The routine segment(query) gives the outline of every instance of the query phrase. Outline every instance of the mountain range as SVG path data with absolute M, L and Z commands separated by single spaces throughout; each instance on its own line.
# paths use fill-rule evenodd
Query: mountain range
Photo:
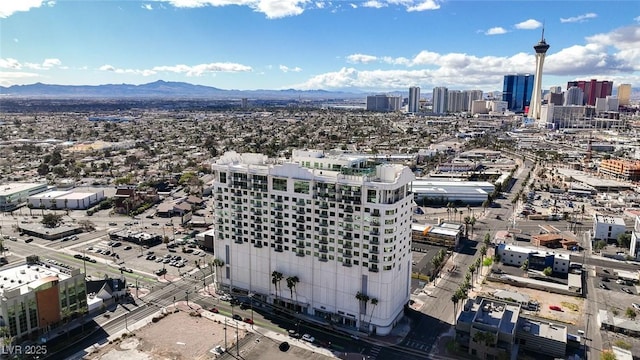
M 7 87 L 0 86 L 0 95 L 12 97 L 47 98 L 110 98 L 114 99 L 123 98 L 180 98 L 203 99 L 239 99 L 243 98 L 256 99 L 299 99 L 303 100 L 342 99 L 363 99 L 369 94 L 362 92 L 351 92 L 316 90 L 297 90 L 293 89 L 279 90 L 227 90 L 214 87 L 193 84 L 182 82 L 170 82 L 159 80 L 154 82 L 140 85 L 126 84 L 82 85 L 59 85 L 38 83 L 26 85 L 15 85 Z

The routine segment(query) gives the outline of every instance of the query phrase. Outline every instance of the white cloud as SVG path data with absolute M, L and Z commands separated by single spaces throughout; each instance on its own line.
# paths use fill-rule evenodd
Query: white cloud
M 151 4 L 142 4 L 141 6 L 142 8 L 150 11 L 154 9 L 153 8 Z
M 287 73 L 288 72 L 300 72 L 303 70 L 299 67 L 290 68 L 284 65 L 279 65 L 279 69 L 283 72 Z
M 326 6 L 324 2 L 316 2 L 315 4 L 316 8 L 321 9 L 322 9 Z
M 371 62 L 380 64 L 381 68 L 374 70 L 362 70 L 355 67 L 344 67 L 340 70 L 315 75 L 303 83 L 293 86 L 304 89 L 366 89 L 374 91 L 401 90 L 416 84 L 428 88 L 432 86 L 447 86 L 451 88 L 464 89 L 476 88 L 501 90 L 503 75 L 511 73 L 533 73 L 535 69 L 535 54 L 527 48 L 524 52 L 519 52 L 509 56 L 487 56 L 481 57 L 463 53 L 439 53 L 428 50 L 424 50 L 410 58 L 355 54 L 359 58 L 365 56 L 372 58 Z M 585 43 L 560 49 L 546 55 L 544 67 L 545 78 L 569 77 L 574 78 L 605 78 L 618 82 L 640 82 L 640 26 L 628 26 L 605 33 L 596 34 L 585 39 Z M 406 69 L 384 68 L 384 64 L 405 65 Z
M 0 85 L 4 86 L 8 86 L 24 82 L 24 79 L 36 78 L 41 75 L 36 73 L 20 72 L 4 72 L 0 71 Z
M 255 11 L 263 13 L 270 19 L 275 19 L 290 16 L 300 15 L 304 10 L 304 6 L 306 3 L 310 3 L 310 0 L 165 0 L 175 7 L 184 8 L 193 8 L 209 6 L 217 7 L 222 6 L 236 5 L 241 6 L 247 6 Z
M 592 13 L 588 13 L 576 16 L 567 18 L 560 18 L 560 22 L 563 23 L 567 23 L 584 22 L 590 19 L 596 18 L 598 14 Z
M 440 5 L 434 0 L 425 0 L 421 2 L 411 6 L 407 7 L 407 11 L 412 12 L 417 11 L 417 12 L 421 11 L 436 10 L 440 8 Z
M 542 23 L 534 19 L 529 19 L 527 20 L 514 25 L 516 29 L 520 29 L 529 30 L 536 29 L 542 27 Z
M 48 70 L 54 67 L 60 67 L 62 63 L 59 59 L 53 58 L 49 58 L 45 59 L 42 63 L 31 63 L 29 62 L 21 63 L 17 60 L 12 58 L 6 58 L 4 59 L 0 58 L 0 68 L 19 70 L 23 68 L 34 70 Z
M 167 66 L 156 66 L 150 69 L 129 69 L 117 68 L 108 64 L 100 66 L 98 70 L 113 72 L 119 74 L 130 74 L 146 76 L 154 75 L 160 72 L 169 72 L 173 73 L 184 74 L 189 77 L 194 76 L 201 76 L 208 73 L 227 72 L 248 72 L 253 71 L 251 67 L 240 64 L 232 63 L 210 63 L 208 64 L 200 64 L 191 66 L 182 64 Z
M 22 66 L 18 60 L 11 58 L 0 58 L 0 68 L 9 69 L 19 70 L 23 67 Z
M 368 0 L 361 5 L 364 7 L 371 8 L 375 8 L 379 9 L 380 8 L 387 7 L 388 5 L 379 1 L 375 0 Z
M 637 22 L 640 22 L 640 16 L 638 16 L 633 19 L 633 20 Z
M 0 18 L 6 18 L 17 12 L 21 12 L 28 11 L 33 8 L 38 8 L 43 5 L 51 6 L 55 5 L 55 1 L 33 0 L 2 0 L 0 3 Z
M 498 35 L 507 33 L 507 30 L 501 27 L 495 27 L 488 29 L 485 33 L 485 35 Z
M 352 3 L 348 4 L 354 9 L 358 8 L 358 6 L 356 4 Z
M 347 61 L 351 63 L 361 63 L 365 64 L 377 61 L 377 57 L 375 56 L 363 54 L 353 54 L 346 57 Z

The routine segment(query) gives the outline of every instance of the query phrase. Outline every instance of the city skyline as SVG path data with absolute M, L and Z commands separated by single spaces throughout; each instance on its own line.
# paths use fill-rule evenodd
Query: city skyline
M 535 73 L 535 55 L 532 47 L 539 39 L 544 22 L 546 40 L 553 45 L 545 59 L 542 90 L 574 80 L 607 79 L 616 84 L 640 84 L 640 8 L 634 13 L 629 1 L 555 1 L 552 12 L 548 6 L 526 6 L 525 1 L 511 2 L 491 1 L 383 0 L 339 2 L 292 0 L 179 0 L 87 2 L 30 0 L 0 3 L 0 49 L 0 86 L 40 83 L 68 85 L 143 84 L 159 80 L 184 82 L 226 89 L 285 89 L 381 92 L 400 91 L 407 92 L 410 86 L 419 86 L 425 93 L 435 87 L 464 90 L 501 91 L 504 74 Z

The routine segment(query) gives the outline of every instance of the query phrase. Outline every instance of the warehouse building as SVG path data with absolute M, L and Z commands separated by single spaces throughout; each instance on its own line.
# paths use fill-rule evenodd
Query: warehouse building
M 9 183 L 7 184 L 0 184 L 0 211 L 11 211 L 17 208 L 28 200 L 29 196 L 40 193 L 48 189 L 48 185 L 45 183 Z
M 53 190 L 51 191 L 43 192 L 35 195 L 29 196 L 28 203 L 29 207 L 36 209 L 69 209 L 82 210 L 87 209 L 102 201 L 105 197 L 104 190 L 89 191 L 83 192 L 70 190 L 64 191 Z

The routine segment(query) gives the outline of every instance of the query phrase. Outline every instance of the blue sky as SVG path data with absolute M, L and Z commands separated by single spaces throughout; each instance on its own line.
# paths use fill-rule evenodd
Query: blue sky
M 0 86 L 37 83 L 88 85 L 123 83 L 141 84 L 159 80 L 180 81 L 228 89 L 302 89 L 355 90 L 374 92 L 405 90 L 410 86 L 421 86 L 428 93 L 436 86 L 463 89 L 501 90 L 503 75 L 516 72 L 533 73 L 535 69 L 534 44 L 540 40 L 543 22 L 547 44 L 551 45 L 545 60 L 543 87 L 566 85 L 566 81 L 594 78 L 640 86 L 640 2 L 631 0 L 583 1 L 370 0 L 365 1 L 279 0 L 164 0 L 148 1 L 126 0 L 0 0 Z

